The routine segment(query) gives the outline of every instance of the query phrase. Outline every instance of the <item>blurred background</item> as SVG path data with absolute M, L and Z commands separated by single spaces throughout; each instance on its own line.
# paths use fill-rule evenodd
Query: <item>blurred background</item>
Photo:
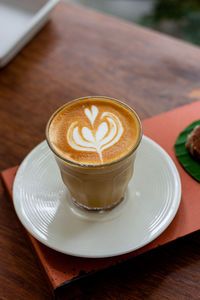
M 69 2 L 78 3 L 86 6 L 121 18 L 153 29 L 176 37 L 197 45 L 200 45 L 200 0 L 63 0 Z

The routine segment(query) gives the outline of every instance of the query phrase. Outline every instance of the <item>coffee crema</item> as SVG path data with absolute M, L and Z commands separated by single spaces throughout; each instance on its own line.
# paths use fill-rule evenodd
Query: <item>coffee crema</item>
M 132 111 L 119 103 L 106 99 L 91 98 L 84 98 L 79 101 L 72 102 L 67 105 L 62 107 L 53 117 L 51 122 L 50 122 L 48 135 L 50 142 L 57 153 L 64 158 L 75 163 L 87 165 L 99 165 L 113 162 L 123 157 L 131 151 L 136 145 L 141 134 L 139 121 Z

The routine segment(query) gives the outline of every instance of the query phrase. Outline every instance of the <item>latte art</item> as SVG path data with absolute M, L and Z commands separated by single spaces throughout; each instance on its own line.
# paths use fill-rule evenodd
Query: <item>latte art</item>
M 90 109 L 87 108 L 83 110 L 85 114 L 89 120 L 91 125 L 91 128 L 84 126 L 82 128 L 78 121 L 74 121 L 70 126 L 67 132 L 67 142 L 73 149 L 81 151 L 86 151 L 97 152 L 99 156 L 101 163 L 103 163 L 103 159 L 102 154 L 103 150 L 107 149 L 107 148 L 111 147 L 119 141 L 122 135 L 124 130 L 122 124 L 119 119 L 114 113 L 108 112 L 103 112 L 100 118 L 102 121 L 96 129 L 95 126 L 95 120 L 99 113 L 98 108 L 93 104 Z
M 50 142 L 55 152 L 65 159 L 83 165 L 103 165 L 120 159 L 132 150 L 138 142 L 140 135 L 140 128 L 137 117 L 133 112 L 119 103 L 102 97 L 92 97 L 92 99 L 84 98 L 67 104 L 56 113 L 50 122 L 48 133 Z

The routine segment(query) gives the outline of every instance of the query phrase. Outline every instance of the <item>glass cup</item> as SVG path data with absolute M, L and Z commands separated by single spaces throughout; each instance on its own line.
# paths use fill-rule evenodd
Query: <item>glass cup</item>
M 80 98 L 67 103 L 58 109 L 50 118 L 46 127 L 46 136 L 47 142 L 52 152 L 59 167 L 62 179 L 64 183 L 67 187 L 71 195 L 73 203 L 85 209 L 95 211 L 101 211 L 111 209 L 120 203 L 123 199 L 129 182 L 133 174 L 134 164 L 137 150 L 142 138 L 142 129 L 141 122 L 136 112 L 131 107 L 120 101 L 109 97 L 92 96 L 88 97 Z M 108 163 L 95 165 L 84 165 L 67 159 L 58 153 L 56 151 L 50 141 L 49 134 L 49 129 L 52 121 L 58 113 L 72 103 L 81 101 L 87 99 L 89 101 L 93 99 L 99 99 L 113 101 L 127 109 L 135 117 L 139 131 L 139 137 L 131 151 L 124 156 L 118 159 Z

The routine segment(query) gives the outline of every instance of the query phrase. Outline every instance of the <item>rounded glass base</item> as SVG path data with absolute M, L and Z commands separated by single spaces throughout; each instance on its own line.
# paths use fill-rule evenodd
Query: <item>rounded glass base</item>
M 72 197 L 71 198 L 71 199 L 73 203 L 74 204 L 80 208 L 84 210 L 96 212 L 101 212 L 111 210 L 118 205 L 124 200 L 124 197 L 122 197 L 117 201 L 111 205 L 110 206 L 102 207 L 89 207 L 84 205 L 77 201 Z

